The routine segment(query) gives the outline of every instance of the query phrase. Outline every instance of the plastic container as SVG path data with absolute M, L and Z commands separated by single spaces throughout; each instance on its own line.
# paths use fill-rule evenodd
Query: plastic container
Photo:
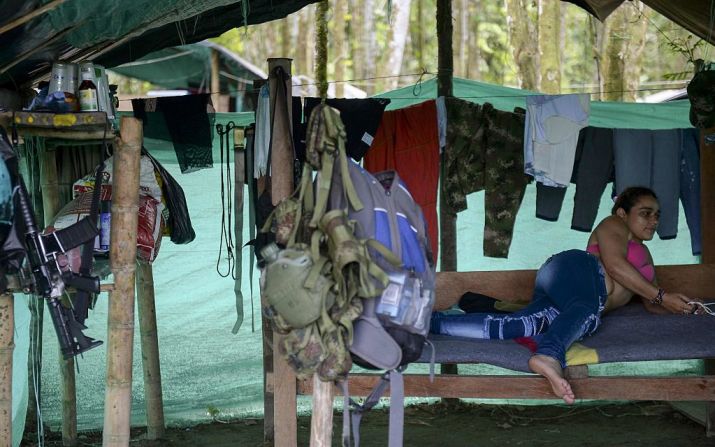
M 82 81 L 78 89 L 78 97 L 81 112 L 92 112 L 99 111 L 98 94 L 94 73 L 94 65 L 90 62 L 88 63 L 83 63 L 80 67 L 80 73 Z

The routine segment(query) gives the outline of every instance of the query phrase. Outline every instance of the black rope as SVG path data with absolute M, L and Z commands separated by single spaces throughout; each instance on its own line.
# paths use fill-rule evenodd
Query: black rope
M 234 280 L 236 279 L 235 262 L 232 219 L 233 197 L 233 187 L 231 177 L 230 155 L 231 151 L 230 144 L 230 136 L 231 132 L 236 126 L 233 121 L 229 121 L 225 127 L 221 124 L 216 124 L 216 130 L 219 136 L 220 146 L 220 167 L 221 177 L 220 192 L 222 208 L 221 219 L 220 243 L 216 267 L 217 273 L 222 277 L 226 277 L 231 276 Z M 221 264 L 224 244 L 226 248 L 227 269 L 224 273 L 221 269 Z M 225 157 L 225 167 L 224 164 L 224 155 Z

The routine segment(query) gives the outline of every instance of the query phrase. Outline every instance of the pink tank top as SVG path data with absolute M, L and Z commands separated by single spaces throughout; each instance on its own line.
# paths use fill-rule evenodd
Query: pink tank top
M 636 268 L 644 278 L 651 282 L 652 282 L 655 276 L 654 266 L 650 262 L 645 248 L 642 244 L 629 240 L 628 243 L 627 258 L 628 262 Z M 597 256 L 600 252 L 598 244 L 592 244 L 587 247 L 586 251 Z

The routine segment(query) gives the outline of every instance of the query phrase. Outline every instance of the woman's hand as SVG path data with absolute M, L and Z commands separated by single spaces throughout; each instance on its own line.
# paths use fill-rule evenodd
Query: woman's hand
M 671 313 L 676 314 L 696 314 L 701 311 L 701 307 L 694 304 L 688 304 L 692 302 L 699 302 L 702 300 L 690 298 L 680 293 L 665 293 L 663 296 L 662 306 Z

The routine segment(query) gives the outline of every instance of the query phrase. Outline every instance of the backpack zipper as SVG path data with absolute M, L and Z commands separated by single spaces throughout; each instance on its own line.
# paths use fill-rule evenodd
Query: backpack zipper
M 402 260 L 401 238 L 400 240 L 399 226 L 397 220 L 397 215 L 393 200 L 393 196 L 391 193 L 391 189 L 395 186 L 395 182 L 397 179 L 397 175 L 395 172 L 395 176 L 392 181 L 390 189 L 385 188 L 380 181 L 379 183 L 383 188 L 386 196 L 387 196 L 388 219 L 390 228 L 389 228 L 391 240 L 391 244 L 396 255 Z

